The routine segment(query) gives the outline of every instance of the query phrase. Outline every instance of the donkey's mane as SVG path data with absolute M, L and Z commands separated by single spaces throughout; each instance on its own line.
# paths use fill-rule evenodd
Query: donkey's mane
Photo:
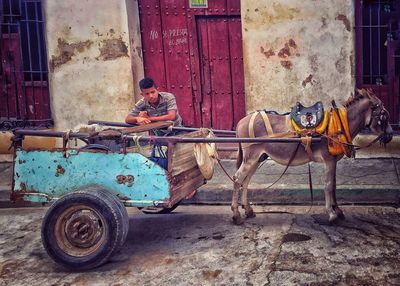
M 377 98 L 371 89 L 356 89 L 356 91 L 354 95 L 350 96 L 350 98 L 345 102 L 344 107 L 348 108 L 350 106 L 356 102 L 364 98 Z

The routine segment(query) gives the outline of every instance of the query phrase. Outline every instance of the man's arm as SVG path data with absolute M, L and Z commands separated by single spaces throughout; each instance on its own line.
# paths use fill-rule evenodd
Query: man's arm
M 145 112 L 141 112 L 140 111 L 139 116 L 134 116 L 130 114 L 129 113 L 125 119 L 125 122 L 129 124 L 133 124 L 137 123 L 141 125 L 143 124 L 147 124 L 152 122 L 161 121 L 172 121 L 176 119 L 176 110 L 169 110 L 165 115 L 150 117 Z
M 176 110 L 169 110 L 167 113 L 167 114 L 159 116 L 149 117 L 148 118 L 151 122 L 162 121 L 172 121 L 176 119 Z
M 145 103 L 143 99 L 140 99 L 135 105 L 132 111 L 126 116 L 125 121 L 126 123 L 131 124 L 147 124 L 151 122 L 148 118 L 147 112 L 145 110 Z
M 129 124 L 133 124 L 137 123 L 141 125 L 142 124 L 146 124 L 151 123 L 151 121 L 148 117 L 140 116 L 134 116 L 130 114 L 128 114 L 125 119 L 125 122 Z

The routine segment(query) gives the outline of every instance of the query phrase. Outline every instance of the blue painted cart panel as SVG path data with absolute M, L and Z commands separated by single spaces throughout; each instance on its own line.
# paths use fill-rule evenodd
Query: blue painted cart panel
M 24 195 L 22 199 L 37 202 L 47 201 L 82 188 L 96 186 L 107 189 L 115 193 L 123 200 L 126 205 L 137 206 L 145 206 L 156 205 L 168 201 L 170 196 L 169 191 L 170 187 L 168 182 L 167 171 L 137 152 L 124 154 L 117 153 L 79 152 L 75 150 L 61 151 L 34 151 L 16 150 L 14 173 L 14 193 L 26 193 L 30 195 Z

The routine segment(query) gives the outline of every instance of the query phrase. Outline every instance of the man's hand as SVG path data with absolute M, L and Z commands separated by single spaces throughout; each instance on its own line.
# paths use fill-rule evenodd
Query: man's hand
M 149 118 L 149 116 L 147 112 L 148 111 L 140 111 L 139 113 L 139 117 Z
M 151 123 L 151 121 L 148 117 L 148 114 L 147 117 L 137 117 L 137 119 L 136 119 L 138 124 L 142 125 Z

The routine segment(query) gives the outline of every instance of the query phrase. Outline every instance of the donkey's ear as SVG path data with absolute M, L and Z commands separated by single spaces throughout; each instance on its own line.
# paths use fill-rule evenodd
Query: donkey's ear
M 368 98 L 371 99 L 375 99 L 379 100 L 376 96 L 374 92 L 371 88 L 368 88 L 365 93 Z
M 362 95 L 363 93 L 363 89 L 358 89 L 357 87 L 356 92 L 355 96 L 356 95 Z

